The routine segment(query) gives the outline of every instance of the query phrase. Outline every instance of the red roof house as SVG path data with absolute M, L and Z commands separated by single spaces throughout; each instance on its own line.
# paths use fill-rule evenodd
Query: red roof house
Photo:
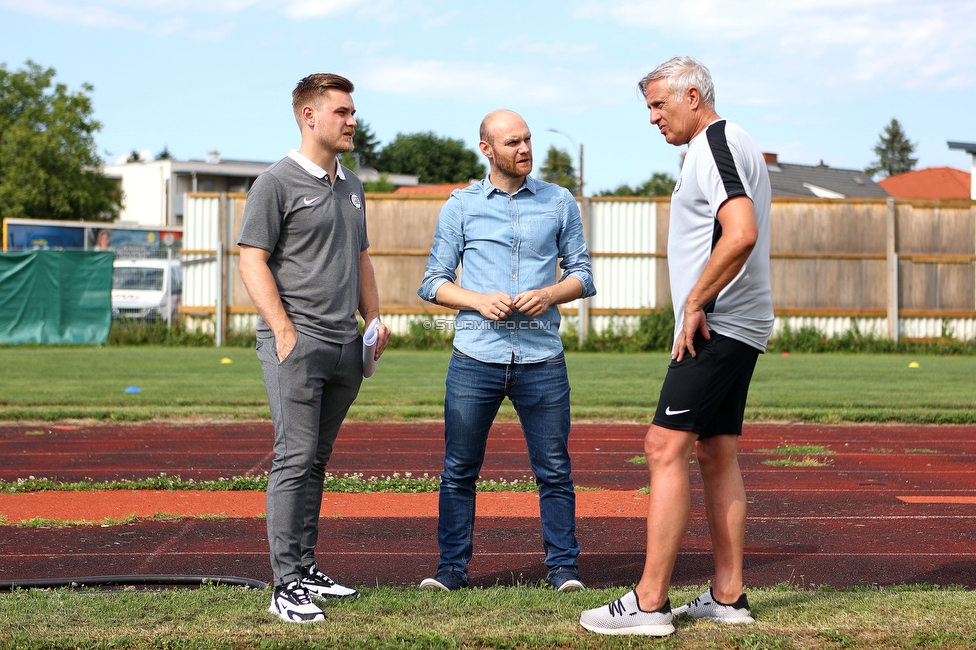
M 877 182 L 893 197 L 901 199 L 969 199 L 971 190 L 971 174 L 960 170 L 948 167 L 934 167 L 907 172 L 889 177 Z
M 471 182 L 465 182 L 461 183 L 445 184 L 402 186 L 398 187 L 394 190 L 393 194 L 400 196 L 449 196 L 454 189 L 463 189 L 469 186 Z

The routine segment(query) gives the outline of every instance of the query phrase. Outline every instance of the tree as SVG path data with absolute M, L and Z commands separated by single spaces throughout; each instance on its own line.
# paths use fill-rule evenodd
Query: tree
M 379 141 L 366 121 L 360 120 L 356 128 L 353 139 L 355 148 L 353 153 L 356 158 L 359 167 L 366 167 L 375 168 L 378 154 Z
M 650 179 L 632 189 L 628 184 L 623 184 L 612 190 L 604 190 L 598 195 L 603 196 L 618 196 L 622 197 L 635 196 L 668 196 L 672 193 L 677 180 L 665 172 L 655 172 Z
M 117 184 L 100 172 L 102 162 L 96 151 L 94 135 L 102 125 L 92 117 L 91 85 L 83 84 L 80 91 L 70 92 L 64 84 L 51 85 L 56 74 L 53 68 L 44 69 L 28 59 L 23 70 L 9 72 L 5 64 L 0 64 L 0 217 L 64 220 L 114 220 L 121 210 L 121 192 Z
M 577 173 L 574 167 L 569 153 L 550 144 L 543 166 L 541 168 L 541 179 L 562 186 L 575 195 L 580 191 Z
M 168 149 L 168 145 L 164 145 L 163 150 L 156 154 L 154 160 L 173 160 L 172 155 Z
M 450 183 L 458 183 L 483 177 L 486 171 L 477 153 L 465 148 L 463 140 L 448 138 L 442 138 L 431 132 L 398 135 L 379 152 L 376 163 L 377 170 L 384 172 L 402 174 L 413 174 L 419 176 L 419 182 L 427 184 Z
M 357 125 L 353 137 L 354 151 L 345 153 L 340 156 L 342 164 L 348 168 L 355 170 L 362 168 L 376 168 L 378 140 L 370 128 L 369 124 L 363 120 L 357 119 Z
M 880 135 L 878 143 L 873 150 L 878 158 L 864 172 L 871 175 L 879 174 L 884 177 L 900 174 L 913 169 L 919 159 L 911 157 L 915 150 L 916 145 L 909 141 L 899 122 L 893 118 Z
M 372 193 L 391 193 L 395 191 L 396 187 L 389 179 L 388 174 L 381 174 L 378 180 L 374 181 L 364 181 L 363 183 L 364 191 Z

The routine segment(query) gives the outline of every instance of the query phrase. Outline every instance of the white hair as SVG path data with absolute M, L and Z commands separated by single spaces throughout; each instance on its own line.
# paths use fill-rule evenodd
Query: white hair
M 693 57 L 675 57 L 660 65 L 640 80 L 638 87 L 641 97 L 645 98 L 647 86 L 652 82 L 666 78 L 669 90 L 674 96 L 680 104 L 689 88 L 694 87 L 699 91 L 702 104 L 709 107 L 714 108 L 714 87 L 709 70 Z

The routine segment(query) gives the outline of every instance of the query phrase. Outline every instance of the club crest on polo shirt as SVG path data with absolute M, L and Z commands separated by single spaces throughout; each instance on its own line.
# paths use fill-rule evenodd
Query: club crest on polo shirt
M 362 210 L 362 202 L 359 196 L 355 193 L 350 193 L 349 197 L 351 202 L 357 209 Z
M 679 174 L 679 176 L 675 184 L 672 194 L 676 194 L 678 191 L 680 187 L 682 182 L 683 174 Z

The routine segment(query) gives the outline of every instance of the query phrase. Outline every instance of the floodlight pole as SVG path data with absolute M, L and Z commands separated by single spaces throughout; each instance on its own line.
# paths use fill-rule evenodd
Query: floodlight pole
M 579 156 L 579 168 L 578 195 L 582 200 L 584 189 L 584 149 L 583 144 L 578 144 Z M 556 133 L 565 137 L 570 140 L 575 148 L 577 145 L 576 141 L 569 135 L 563 132 L 553 128 L 549 128 L 548 131 Z
M 583 220 L 584 230 L 584 239 L 589 240 L 587 229 L 589 221 L 589 203 L 584 197 L 584 179 L 583 170 L 584 152 L 583 143 L 578 144 L 579 152 L 579 174 L 578 197 L 582 207 L 581 211 Z M 582 350 L 588 331 L 589 318 L 588 315 L 588 305 L 586 299 L 581 297 L 579 300 L 578 321 L 578 346 Z M 556 133 L 565 137 L 571 141 L 574 146 L 577 145 L 576 141 L 568 134 L 553 128 L 549 128 L 548 131 Z

